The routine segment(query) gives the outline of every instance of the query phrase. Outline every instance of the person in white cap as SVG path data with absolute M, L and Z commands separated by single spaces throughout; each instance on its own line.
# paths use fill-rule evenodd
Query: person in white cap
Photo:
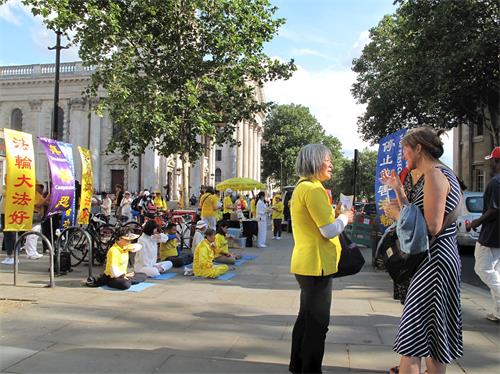
M 207 223 L 203 220 L 199 220 L 196 224 L 196 230 L 192 240 L 191 247 L 192 253 L 194 257 L 196 249 L 196 248 L 200 242 L 204 240 L 205 238 L 205 231 L 206 231 L 208 227 Z
M 490 160 L 494 175 L 486 187 L 484 194 L 483 212 L 481 216 L 471 222 L 466 227 L 467 230 L 474 229 L 482 225 L 481 231 L 475 247 L 475 271 L 481 279 L 490 289 L 493 302 L 493 313 L 487 314 L 486 318 L 491 321 L 498 323 L 500 320 L 500 217 L 500 147 L 496 147 L 489 156 L 484 157 L 486 160 Z
M 229 220 L 231 219 L 231 215 L 234 211 L 234 206 L 231 195 L 232 195 L 232 191 L 229 187 L 225 192 L 225 196 L 223 202 L 223 220 Z
M 103 284 L 116 289 L 125 290 L 136 284 L 143 282 L 147 279 L 147 275 L 144 273 L 140 273 L 128 272 L 129 252 L 136 252 L 142 248 L 140 244 L 133 244 L 132 241 L 138 239 L 139 235 L 131 233 L 122 232 L 114 245 L 109 250 L 106 257 L 106 266 L 102 280 Z

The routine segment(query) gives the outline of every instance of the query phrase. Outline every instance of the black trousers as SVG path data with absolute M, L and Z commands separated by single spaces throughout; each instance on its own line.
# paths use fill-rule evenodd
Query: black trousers
M 129 289 L 132 285 L 144 282 L 147 278 L 147 275 L 144 273 L 135 273 L 133 277 L 129 279 L 126 279 L 122 276 L 117 278 L 113 278 L 103 274 L 103 283 L 108 286 L 116 289 L 125 290 Z
M 14 251 L 14 248 L 16 240 L 16 232 L 14 231 L 3 231 L 3 235 L 2 250 L 6 251 L 8 256 L 12 256 Z M 2 212 L 1 217 L 1 224 L 3 230 L 5 227 L 5 216 Z M 19 231 L 19 235 L 23 234 Z
M 295 275 L 301 289 L 300 298 L 300 307 L 297 319 L 294 326 L 292 337 L 291 357 L 289 367 L 289 371 L 293 373 L 321 373 L 322 362 L 324 353 L 324 348 L 326 336 L 330 319 L 330 313 L 332 290 L 332 278 L 328 276 L 309 276 Z
M 273 233 L 275 237 L 281 237 L 282 231 L 282 219 L 273 219 L 274 232 Z
M 223 213 L 222 218 L 224 220 L 230 220 L 231 216 L 231 213 Z

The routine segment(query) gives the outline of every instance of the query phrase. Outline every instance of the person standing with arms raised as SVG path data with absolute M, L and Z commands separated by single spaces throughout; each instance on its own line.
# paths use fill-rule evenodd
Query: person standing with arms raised
M 296 164 L 296 171 L 300 178 L 294 191 L 291 203 L 291 213 L 295 246 L 293 250 L 291 262 L 291 269 L 300 287 L 300 307 L 297 319 L 293 328 L 291 354 L 289 369 L 291 373 L 321 373 L 325 340 L 330 320 L 330 312 L 332 292 L 332 275 L 338 271 L 337 267 L 340 258 L 341 248 L 338 236 L 353 219 L 352 211 L 340 214 L 336 219 L 327 193 L 322 183 L 330 179 L 332 171 L 331 153 L 328 148 L 320 144 L 310 144 L 303 147 L 298 154 Z

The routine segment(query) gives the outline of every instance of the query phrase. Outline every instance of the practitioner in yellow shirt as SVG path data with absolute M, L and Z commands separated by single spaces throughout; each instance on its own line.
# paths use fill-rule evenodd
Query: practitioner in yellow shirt
M 215 230 L 216 226 L 216 211 L 218 210 L 217 203 L 220 201 L 214 190 L 210 185 L 207 189 L 206 195 L 205 193 L 200 200 L 201 218 L 207 223 L 208 227 Z
M 141 244 L 132 244 L 132 242 L 138 239 L 139 235 L 131 233 L 122 233 L 122 234 L 113 246 L 108 250 L 106 258 L 106 266 L 102 280 L 103 284 L 116 289 L 125 290 L 131 287 L 131 285 L 143 282 L 147 279 L 147 275 L 144 273 L 140 273 L 128 272 L 129 252 L 135 252 L 141 249 Z
M 195 276 L 211 278 L 215 278 L 227 272 L 230 268 L 226 265 L 213 265 L 215 245 L 215 231 L 212 229 L 207 229 L 205 233 L 205 239 L 199 243 L 195 251 L 193 266 L 193 272 Z
M 232 191 L 232 190 L 228 188 L 225 192 L 225 196 L 223 200 L 223 217 L 222 215 L 223 220 L 227 220 L 231 219 L 231 215 L 234 211 L 234 205 L 231 197 Z
M 153 202 L 153 203 L 158 210 L 167 210 L 167 205 L 164 199 L 161 195 L 161 191 L 160 190 L 156 190 L 158 191 L 155 191 L 155 196 Z
M 251 218 L 255 219 L 256 217 L 256 201 L 255 197 L 253 197 L 250 202 L 250 208 Z
M 276 196 L 275 198 L 275 202 L 271 208 L 272 210 L 272 217 L 273 221 L 274 233 L 273 239 L 281 240 L 282 229 L 281 225 L 284 217 L 284 205 L 282 201 L 280 196 Z
M 215 238 L 215 261 L 221 263 L 230 264 L 234 264 L 237 259 L 242 257 L 229 252 L 228 241 L 227 234 L 229 226 L 227 221 L 220 221 L 218 229 Z

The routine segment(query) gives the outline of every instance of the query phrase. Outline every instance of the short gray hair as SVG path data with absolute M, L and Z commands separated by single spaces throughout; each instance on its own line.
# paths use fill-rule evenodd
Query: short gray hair
M 304 177 L 308 178 L 317 176 L 320 170 L 322 164 L 324 160 L 327 156 L 331 156 L 331 151 L 325 146 L 321 144 L 309 144 L 303 147 L 302 147 L 298 154 L 296 162 L 296 171 L 299 177 Z

